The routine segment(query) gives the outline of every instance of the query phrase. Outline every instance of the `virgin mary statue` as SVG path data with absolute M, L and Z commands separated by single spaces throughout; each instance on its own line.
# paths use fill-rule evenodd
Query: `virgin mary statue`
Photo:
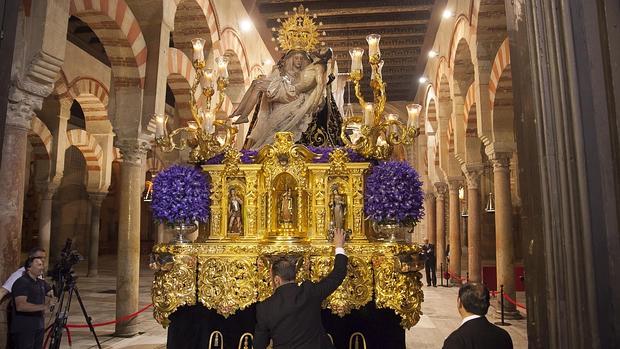
M 247 123 L 253 114 L 252 120 L 244 146 L 247 149 L 258 149 L 267 144 L 273 143 L 275 132 L 291 132 L 295 142 L 315 146 L 332 146 L 341 145 L 340 134 L 341 118 L 328 86 L 331 81 L 329 68 L 333 53 L 330 47 L 319 51 L 310 52 L 299 49 L 291 49 L 279 60 L 272 73 L 254 80 L 235 111 L 231 114 L 230 118 L 237 118 L 234 124 Z M 302 20 L 298 18 L 293 23 L 303 23 L 308 19 Z M 294 33 L 295 24 L 288 30 Z

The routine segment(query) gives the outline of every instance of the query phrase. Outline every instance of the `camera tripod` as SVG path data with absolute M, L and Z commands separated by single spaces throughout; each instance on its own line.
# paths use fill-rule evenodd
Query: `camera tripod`
M 96 342 L 98 348 L 101 349 L 101 346 L 94 328 L 92 324 L 91 318 L 87 313 L 76 284 L 76 278 L 70 273 L 65 280 L 61 280 L 60 285 L 58 299 L 58 310 L 55 315 L 55 319 L 50 330 L 50 342 L 49 349 L 59 349 L 62 337 L 62 334 L 67 322 L 72 299 L 75 294 L 87 324 Z

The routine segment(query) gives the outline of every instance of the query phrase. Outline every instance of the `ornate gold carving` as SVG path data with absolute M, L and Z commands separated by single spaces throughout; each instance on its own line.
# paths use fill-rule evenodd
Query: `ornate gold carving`
M 347 275 L 341 286 L 323 302 L 323 307 L 331 309 L 331 312 L 342 317 L 349 313 L 354 309 L 359 309 L 372 300 L 373 291 L 372 286 L 373 279 L 370 256 L 350 256 L 347 268 Z M 311 280 L 317 282 L 327 275 L 333 268 L 334 256 L 318 256 L 311 258 Z
M 198 257 L 198 300 L 208 308 L 215 310 L 224 317 L 228 317 L 237 311 L 245 308 L 256 301 L 257 285 L 257 275 L 256 258 L 248 257 L 227 257 L 223 256 L 205 257 Z
M 424 298 L 422 290 L 421 275 L 419 272 L 403 273 L 396 271 L 397 266 L 393 257 L 382 255 L 376 255 L 373 259 L 373 264 L 375 275 L 375 301 L 377 308 L 389 308 L 394 310 L 397 314 L 401 316 L 401 326 L 405 328 L 410 328 L 418 322 L 422 313 L 421 308 L 421 304 Z
M 347 152 L 343 149 L 339 148 L 332 151 L 329 155 L 330 170 L 329 171 L 331 175 L 338 175 L 347 174 L 347 164 L 350 161 Z
M 318 28 L 312 17 L 308 15 L 308 9 L 305 9 L 301 4 L 298 8 L 294 8 L 294 13 L 282 23 L 281 27 L 278 31 L 278 40 L 280 48 L 285 51 L 296 50 L 310 52 L 315 50 L 320 43 L 319 38 Z M 279 18 L 277 22 L 282 22 Z M 284 13 L 288 16 L 288 12 Z
M 271 258 L 277 255 L 295 256 L 298 261 L 298 282 L 305 280 L 317 281 L 331 271 L 334 258 L 334 246 L 326 241 L 329 210 L 328 206 L 329 190 L 336 186 L 347 201 L 346 227 L 353 230 L 351 239 L 345 248 L 349 257 L 348 274 L 342 286 L 325 301 L 324 306 L 341 316 L 361 307 L 374 299 L 378 307 L 394 309 L 401 317 L 403 326 L 409 327 L 416 323 L 421 313 L 420 307 L 423 297 L 419 280 L 420 249 L 416 246 L 369 242 L 364 234 L 364 174 L 370 163 L 351 163 L 346 160 L 346 152 L 339 150 L 333 152 L 329 163 L 311 163 L 315 155 L 303 146 L 293 144 L 291 134 L 276 134 L 276 143 L 262 148 L 253 164 L 241 164 L 238 152 L 230 150 L 225 156 L 224 164 L 202 166 L 211 178 L 211 219 L 209 223 L 210 233 L 205 243 L 158 245 L 152 251 L 158 256 L 174 256 L 169 263 L 162 264 L 153 281 L 153 296 L 155 318 L 166 327 L 169 315 L 181 305 L 200 303 L 226 317 L 241 309 L 269 297 L 273 291 L 270 278 Z M 299 230 L 295 239 L 275 239 L 270 233 L 277 231 L 276 212 L 277 197 L 274 193 L 281 174 L 295 182 L 297 197 L 295 204 Z M 240 237 L 227 234 L 227 213 L 230 188 L 236 188 L 244 199 L 244 235 Z
M 196 303 L 196 257 L 182 254 L 174 255 L 170 265 L 162 265 L 162 269 L 156 272 L 152 288 L 152 299 L 154 306 L 154 318 L 166 328 L 169 323 L 168 316 L 172 313 L 179 307 L 183 305 L 192 305 Z

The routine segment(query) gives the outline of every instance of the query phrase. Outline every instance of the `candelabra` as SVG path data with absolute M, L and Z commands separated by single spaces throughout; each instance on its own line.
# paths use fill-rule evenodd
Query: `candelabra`
M 205 40 L 201 38 L 191 39 L 193 48 L 193 66 L 196 74 L 190 90 L 189 104 L 193 120 L 187 122 L 187 126 L 179 127 L 168 133 L 167 123 L 168 117 L 160 115 L 156 115 L 157 124 L 155 141 L 157 146 L 164 152 L 170 152 L 190 148 L 189 157 L 189 163 L 201 163 L 214 156 L 223 152 L 231 146 L 237 132 L 237 129 L 228 125 L 226 120 L 216 120 L 215 114 L 221 110 L 225 96 L 225 91 L 228 85 L 228 58 L 224 56 L 215 58 L 216 72 L 206 66 L 204 55 L 204 48 Z M 212 108 L 212 100 L 217 90 L 218 98 L 216 105 Z M 204 98 L 200 106 L 196 98 L 196 94 L 201 94 Z M 215 88 L 213 84 L 216 75 Z
M 383 81 L 382 72 L 383 63 L 379 47 L 380 35 L 372 34 L 366 37 L 369 47 L 369 61 L 371 68 L 371 77 L 370 86 L 373 91 L 373 102 L 366 102 L 362 94 L 360 82 L 363 77 L 362 57 L 364 53 L 363 48 L 354 48 L 349 51 L 352 60 L 349 79 L 354 85 L 355 94 L 364 114 L 360 116 L 350 116 L 344 120 L 341 133 L 341 137 L 346 146 L 366 157 L 382 160 L 389 158 L 395 146 L 401 144 L 410 145 L 419 134 L 418 117 L 422 106 L 418 104 L 407 104 L 408 121 L 405 126 L 396 114 L 383 115 L 387 101 L 386 90 L 387 83 Z M 347 135 L 347 130 L 354 130 L 354 136 Z

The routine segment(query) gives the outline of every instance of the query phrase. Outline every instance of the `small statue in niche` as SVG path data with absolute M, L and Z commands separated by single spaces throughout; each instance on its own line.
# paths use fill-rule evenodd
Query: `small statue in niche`
M 280 199 L 280 203 L 278 211 L 279 215 L 279 222 L 282 227 L 287 228 L 291 228 L 292 226 L 294 213 L 293 215 L 293 198 L 292 193 L 290 188 L 286 188 Z
M 332 194 L 329 201 L 330 215 L 330 220 L 328 232 L 328 238 L 330 241 L 333 239 L 334 233 L 337 229 L 345 229 L 345 226 L 347 211 L 347 203 L 346 196 L 340 193 L 338 187 L 335 185 L 332 189 Z M 352 233 L 351 229 L 346 229 L 345 232 L 345 238 L 348 239 Z
M 243 200 L 238 195 L 235 188 L 231 188 L 229 192 L 228 209 L 228 233 L 232 234 L 236 234 L 243 235 L 243 224 L 242 220 L 243 212 Z

